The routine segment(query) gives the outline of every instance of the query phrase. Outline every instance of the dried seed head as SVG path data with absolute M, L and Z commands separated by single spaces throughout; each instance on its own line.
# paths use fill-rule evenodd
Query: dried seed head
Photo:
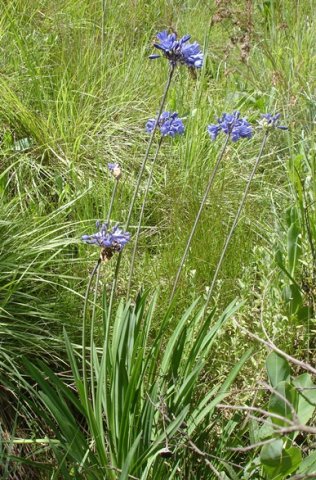
M 173 452 L 167 447 L 163 448 L 160 452 L 160 456 L 164 458 L 169 458 L 173 456 Z

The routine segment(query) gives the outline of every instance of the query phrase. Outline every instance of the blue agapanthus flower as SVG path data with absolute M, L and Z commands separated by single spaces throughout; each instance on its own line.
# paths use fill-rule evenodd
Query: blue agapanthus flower
M 195 42 L 191 44 L 186 44 L 182 46 L 182 50 L 183 60 L 186 65 L 193 68 L 201 68 L 203 64 L 203 54 L 198 43 L 196 42 Z
M 183 134 L 185 129 L 184 125 L 182 121 L 179 117 L 177 112 L 172 112 L 166 111 L 161 114 L 158 123 L 158 127 L 160 131 L 162 136 L 169 136 L 173 137 L 178 134 Z M 146 132 L 151 133 L 155 127 L 157 120 L 155 119 L 149 119 L 146 124 Z
M 101 223 L 98 221 L 96 224 L 96 228 L 99 229 L 97 233 L 90 235 L 83 235 L 81 240 L 88 244 L 95 245 L 101 248 L 101 258 L 104 260 L 108 260 L 112 257 L 115 252 L 120 252 L 124 247 L 130 240 L 130 233 L 122 230 L 117 224 L 111 229 L 108 228 L 108 222 Z
M 157 33 L 158 42 L 154 42 L 154 47 L 161 51 L 163 56 L 168 59 L 171 64 L 175 66 L 179 63 L 184 64 L 192 68 L 201 68 L 203 64 L 203 54 L 197 41 L 191 44 L 187 43 L 191 37 L 190 35 L 186 35 L 177 41 L 177 36 L 174 32 L 169 34 L 167 30 Z M 159 58 L 162 55 L 154 54 L 148 58 L 153 59 Z
M 288 130 L 288 127 L 280 125 L 278 125 L 281 114 L 279 113 L 273 115 L 269 113 L 265 114 L 261 114 L 262 120 L 258 123 L 262 124 L 260 125 L 267 128 L 278 128 L 282 130 Z
M 208 126 L 208 132 L 210 136 L 213 141 L 217 138 L 218 134 L 222 131 L 227 135 L 229 135 L 233 142 L 237 141 L 241 138 L 251 138 L 253 133 L 252 127 L 246 119 L 240 117 L 240 111 L 236 111 L 231 114 L 224 113 L 221 118 L 217 118 L 217 124 L 212 124 Z

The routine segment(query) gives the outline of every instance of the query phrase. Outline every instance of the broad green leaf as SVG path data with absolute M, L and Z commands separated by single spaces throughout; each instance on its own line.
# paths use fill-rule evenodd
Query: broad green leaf
M 312 417 L 315 410 L 316 404 L 316 385 L 312 381 L 310 374 L 304 373 L 298 377 L 293 380 L 293 384 L 296 386 L 298 393 L 298 401 L 297 412 L 300 422 L 305 425 Z
M 287 234 L 287 239 L 288 261 L 288 268 L 291 276 L 294 276 L 297 263 L 301 249 L 300 244 L 299 237 L 300 233 L 298 213 L 296 207 L 291 207 L 288 212 L 289 220 L 290 225 Z
M 286 286 L 285 286 L 282 292 L 282 295 L 283 299 L 287 306 L 289 313 L 289 315 L 292 315 L 296 313 L 301 308 L 302 304 L 302 297 L 299 286 L 294 283 L 291 284 Z
M 263 423 L 260 427 L 258 431 L 257 433 L 256 431 L 257 437 L 256 441 L 258 442 L 266 439 L 273 436 L 275 432 L 273 425 L 273 424 L 270 419 L 267 419 L 267 422 Z
M 282 457 L 283 443 L 282 439 L 277 439 L 272 442 L 266 445 L 261 449 L 260 458 L 262 464 L 268 467 L 275 467 L 279 466 L 280 462 L 280 458 Z
M 268 356 L 266 360 L 266 366 L 269 379 L 270 383 L 272 387 L 276 387 L 280 382 L 284 381 L 288 381 L 290 376 L 290 368 L 289 364 L 285 358 L 275 352 L 271 352 Z
M 312 451 L 308 456 L 303 459 L 301 463 L 297 472 L 297 474 L 309 474 L 316 473 L 316 451 Z
M 271 394 L 269 405 L 269 412 L 276 414 L 284 418 L 284 420 L 271 417 L 271 420 L 274 424 L 282 426 L 288 426 L 286 419 L 293 420 L 293 411 L 296 411 L 298 398 L 298 394 L 294 386 L 287 382 L 281 381 L 275 388 L 275 392 Z
M 283 449 L 283 442 L 280 438 L 263 447 L 260 454 L 260 460 L 267 475 L 269 480 L 279 480 L 283 479 L 298 468 L 302 460 L 301 452 L 299 448 L 295 447 L 291 447 L 287 449 Z

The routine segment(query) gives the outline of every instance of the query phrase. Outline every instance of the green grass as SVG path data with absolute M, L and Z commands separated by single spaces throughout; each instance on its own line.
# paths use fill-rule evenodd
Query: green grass
M 246 207 L 228 250 L 216 288 L 214 302 L 221 310 L 238 295 L 245 302 L 236 317 L 240 325 L 261 333 L 261 320 L 283 349 L 310 362 L 314 359 L 315 301 L 312 246 L 315 239 L 315 91 L 314 2 L 307 0 L 210 2 L 206 1 L 128 2 L 92 0 L 16 0 L 2 3 L 0 23 L 1 60 L 0 65 L 0 241 L 0 380 L 15 399 L 19 397 L 25 374 L 22 357 L 35 362 L 39 356 L 56 373 L 70 375 L 62 333 L 65 326 L 73 344 L 80 344 L 83 301 L 86 282 L 98 255 L 94 249 L 80 243 L 81 234 L 94 232 L 96 219 L 105 219 L 114 183 L 107 170 L 107 162 L 119 162 L 123 170 L 111 219 L 124 224 L 148 140 L 143 125 L 156 114 L 167 76 L 167 62 L 163 59 L 148 61 L 155 33 L 168 27 L 181 35 L 189 32 L 203 47 L 206 57 L 204 69 L 195 75 L 182 68 L 177 69 L 168 97 L 166 109 L 175 110 L 185 119 L 186 133 L 182 138 L 168 139 L 163 143 L 145 209 L 132 286 L 132 300 L 141 289 L 159 292 L 150 338 L 154 338 L 165 313 L 173 282 L 210 173 L 222 144 L 219 139 L 211 143 L 205 127 L 224 111 L 240 110 L 253 123 L 263 112 L 282 112 L 282 123 L 289 125 L 289 132 L 276 131 L 269 137 L 268 146 L 251 188 Z M 218 259 L 261 142 L 261 131 L 257 128 L 253 139 L 230 145 L 204 210 L 182 273 L 176 300 L 176 313 L 183 313 L 197 297 L 205 297 Z M 216 341 L 217 353 L 206 363 L 201 380 L 201 392 L 207 392 L 209 384 L 221 382 L 246 351 L 248 343 L 237 325 L 232 322 L 223 327 Z M 243 401 L 252 400 L 250 389 L 264 377 L 265 350 L 259 348 L 237 381 Z M 7 419 L 0 413 L 0 428 L 15 435 L 15 419 L 27 438 L 32 429 L 40 434 L 24 397 Z M 291 269 L 288 214 L 289 207 L 296 207 L 301 253 L 290 280 L 285 270 Z M 123 253 L 114 311 L 126 293 L 132 246 L 128 244 Z M 110 293 L 115 264 L 113 260 L 102 267 L 97 294 Z M 205 430 L 200 441 L 221 455 L 224 450 L 219 433 Z M 148 165 L 132 216 L 130 230 L 135 233 L 150 165 Z M 191 452 L 182 472 L 183 478 L 194 478 L 199 470 Z M 223 428 L 236 432 L 236 443 L 246 441 L 247 433 L 240 433 L 231 416 L 229 425 L 222 416 Z M 288 294 L 294 280 L 301 288 L 301 303 L 297 304 Z M 96 333 L 103 331 L 101 309 L 97 309 Z M 236 462 L 246 464 L 246 456 L 236 456 Z M 95 341 L 100 348 L 103 342 L 101 334 Z M 175 325 L 181 316 L 174 314 Z M 4 396 L 3 405 L 10 403 Z

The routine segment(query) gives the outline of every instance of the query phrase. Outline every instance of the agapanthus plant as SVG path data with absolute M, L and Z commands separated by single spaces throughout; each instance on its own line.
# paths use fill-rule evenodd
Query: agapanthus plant
M 238 141 L 241 138 L 251 138 L 253 131 L 251 126 L 248 121 L 244 118 L 240 118 L 240 111 L 236 111 L 231 114 L 225 113 L 221 117 L 217 119 L 217 124 L 210 124 L 208 127 L 208 132 L 213 142 L 217 137 L 220 132 L 222 132 L 230 136 L 231 140 L 234 142 Z
M 169 60 L 169 71 L 164 91 L 161 100 L 156 119 L 152 121 L 148 127 L 147 131 L 151 132 L 144 158 L 142 162 L 127 216 L 125 228 L 129 228 L 133 210 L 140 187 L 142 179 L 153 142 L 156 129 L 160 128 L 161 135 L 155 156 L 159 155 L 158 154 L 162 139 L 166 136 L 173 136 L 178 133 L 183 133 L 184 129 L 182 122 L 177 116 L 173 118 L 169 118 L 160 125 L 159 123 L 166 101 L 169 90 L 176 66 L 180 64 L 186 65 L 190 68 L 201 68 L 203 64 L 203 55 L 198 43 L 188 43 L 191 35 L 186 35 L 178 41 L 175 33 L 168 34 L 168 31 L 163 31 L 157 34 L 157 42 L 153 45 L 163 54 L 161 55 Z M 109 309 L 110 313 L 120 266 L 121 254 L 118 257 L 114 280 L 111 293 L 110 305 Z M 159 53 L 150 56 L 151 59 L 160 57 Z M 133 262 L 130 269 L 132 274 Z M 134 253 L 136 247 L 134 245 Z
M 161 115 L 158 121 L 158 127 L 162 136 L 169 136 L 173 137 L 178 134 L 183 134 L 185 129 L 184 130 L 184 125 L 182 121 L 179 117 L 177 112 L 173 112 L 165 111 Z M 157 120 L 155 119 L 149 119 L 146 124 L 146 132 L 151 133 L 155 127 Z
M 262 141 L 259 151 L 258 155 L 255 161 L 244 190 L 237 212 L 235 216 L 229 232 L 227 236 L 219 259 L 214 273 L 210 287 L 208 291 L 206 302 L 206 306 L 207 306 L 212 296 L 216 281 L 224 259 L 227 251 L 228 246 L 237 226 L 247 198 L 251 183 L 255 175 L 263 154 L 264 149 L 266 145 L 269 134 L 272 128 L 279 128 L 282 130 L 287 130 L 287 127 L 278 125 L 280 114 L 273 115 L 268 113 L 261 115 L 262 119 L 258 122 L 264 127 L 265 132 Z
M 88 244 L 95 245 L 101 248 L 101 252 L 100 255 L 102 260 L 106 261 L 110 260 L 115 252 L 120 252 L 124 247 L 130 240 L 130 233 L 122 230 L 117 224 L 110 229 L 108 227 L 108 221 L 101 224 L 98 220 L 95 227 L 99 229 L 97 233 L 90 235 L 83 235 L 81 240 Z
M 188 43 L 191 36 L 187 34 L 178 40 L 175 33 L 170 33 L 167 30 L 160 32 L 156 35 L 158 42 L 154 42 L 154 47 L 161 51 L 163 57 L 167 58 L 172 66 L 176 66 L 178 64 L 184 64 L 191 68 L 201 68 L 203 64 L 203 54 L 198 43 L 196 42 L 192 43 Z M 161 57 L 159 54 L 153 54 L 148 58 L 153 59 Z

